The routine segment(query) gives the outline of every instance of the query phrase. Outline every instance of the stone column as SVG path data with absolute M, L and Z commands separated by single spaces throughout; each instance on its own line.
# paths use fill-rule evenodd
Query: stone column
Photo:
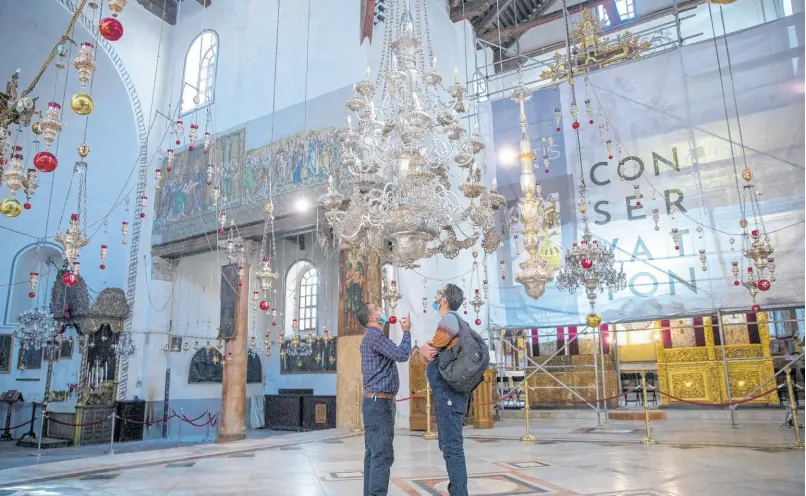
M 348 265 L 351 272 L 362 272 L 364 283 L 362 289 L 364 301 L 381 305 L 381 260 L 376 254 L 366 258 L 344 249 L 340 254 L 339 301 L 337 356 L 337 411 L 336 424 L 338 428 L 352 429 L 358 424 L 360 413 L 356 403 L 362 387 L 361 363 L 359 346 L 363 337 L 364 329 L 356 323 L 350 309 L 346 308 L 347 292 L 346 282 Z M 402 391 L 408 389 L 403 384 Z
M 237 287 L 238 295 L 236 300 L 234 333 L 231 339 L 227 340 L 226 351 L 227 363 L 223 365 L 221 417 L 219 434 L 217 442 L 224 443 L 245 439 L 246 435 L 245 417 L 246 411 L 246 376 L 247 372 L 249 281 L 250 267 L 248 263 L 243 263 L 243 269 L 246 276 L 241 279 L 242 285 Z

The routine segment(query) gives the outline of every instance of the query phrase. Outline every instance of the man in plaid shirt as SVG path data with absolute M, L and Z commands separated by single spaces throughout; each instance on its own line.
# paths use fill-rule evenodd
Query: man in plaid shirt
M 395 417 L 395 397 L 398 392 L 400 383 L 396 362 L 404 362 L 408 360 L 411 352 L 410 316 L 400 318 L 400 325 L 404 335 L 399 346 L 384 335 L 383 328 L 388 319 L 379 306 L 365 303 L 356 313 L 357 321 L 366 328 L 360 347 L 364 394 L 362 410 L 365 429 L 364 496 L 387 496 L 391 465 L 394 460 L 393 444 Z

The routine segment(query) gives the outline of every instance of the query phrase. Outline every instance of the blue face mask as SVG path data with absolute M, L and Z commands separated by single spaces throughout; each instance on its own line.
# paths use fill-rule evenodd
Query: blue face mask
M 432 303 L 432 306 L 435 311 L 438 311 L 440 307 L 440 306 L 439 302 L 436 302 L 436 301 Z
M 381 314 L 379 318 L 379 321 L 382 326 L 385 326 L 388 320 L 388 318 L 385 314 Z

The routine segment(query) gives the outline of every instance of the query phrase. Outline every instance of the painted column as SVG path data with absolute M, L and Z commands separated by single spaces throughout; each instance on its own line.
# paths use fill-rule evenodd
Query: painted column
M 232 288 L 238 291 L 235 303 L 234 330 L 231 338 L 227 341 L 226 352 L 227 363 L 223 365 L 222 394 L 222 402 L 219 434 L 217 442 L 224 443 L 245 439 L 246 435 L 245 417 L 246 413 L 246 382 L 247 366 L 249 282 L 250 266 L 246 263 L 242 265 L 245 276 L 241 278 L 242 285 Z M 222 293 L 222 305 L 227 304 Z
M 376 254 L 365 257 L 349 250 L 342 250 L 340 257 L 339 298 L 337 357 L 337 409 L 336 424 L 338 428 L 354 428 L 359 420 L 360 411 L 356 404 L 356 398 L 361 393 L 362 381 L 360 353 L 359 347 L 365 329 L 355 320 L 354 309 L 349 307 L 353 299 L 347 297 L 353 292 L 361 291 L 363 301 L 381 305 L 381 260 Z M 403 391 L 408 389 L 405 384 L 400 386 Z

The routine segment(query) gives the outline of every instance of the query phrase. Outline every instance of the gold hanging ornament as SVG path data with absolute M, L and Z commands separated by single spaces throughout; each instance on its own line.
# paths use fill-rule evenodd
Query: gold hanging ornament
M 16 199 L 12 197 L 4 198 L 0 204 L 0 213 L 5 216 L 11 218 L 17 217 L 22 211 L 22 207 L 20 203 Z
M 87 143 L 83 143 L 78 146 L 77 151 L 78 155 L 82 158 L 86 158 L 89 154 L 90 152 L 90 148 L 88 144 Z
M 94 103 L 91 97 L 87 94 L 82 92 L 74 95 L 71 99 L 70 104 L 71 108 L 76 114 L 84 116 L 89 115 L 94 109 Z

